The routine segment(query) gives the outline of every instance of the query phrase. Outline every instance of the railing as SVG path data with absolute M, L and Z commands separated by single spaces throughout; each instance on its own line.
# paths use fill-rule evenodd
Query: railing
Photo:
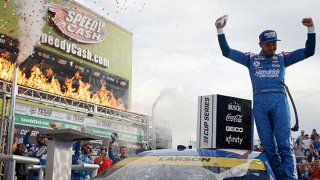
M 3 162 L 11 162 L 7 164 L 9 164 L 9 167 L 6 168 L 6 178 L 9 180 L 13 180 L 15 176 L 15 167 L 16 163 L 31 164 L 37 164 L 39 163 L 39 159 L 35 158 L 28 157 L 15 155 L 0 155 L 0 161 Z
M 6 168 L 7 170 L 7 176 L 6 176 L 8 180 L 13 180 L 15 176 L 15 164 L 18 163 L 26 164 L 31 165 L 29 164 L 33 165 L 27 169 L 32 170 L 38 170 L 38 178 L 39 180 L 43 180 L 44 178 L 43 174 L 45 167 L 45 165 L 35 165 L 39 163 L 39 159 L 35 158 L 28 157 L 15 155 L 0 155 L 0 162 L 7 162 L 11 161 L 13 166 L 11 167 Z M 72 165 L 72 170 L 88 170 L 92 169 L 92 177 L 95 177 L 97 174 L 97 170 L 99 169 L 99 165 L 95 164 L 80 164 L 76 165 Z
M 57 95 L 47 92 L 18 85 L 18 91 L 17 98 L 29 101 L 47 105 L 54 106 L 60 108 L 65 108 L 79 112 L 105 117 L 119 121 L 123 121 L 134 124 L 146 126 L 148 127 L 150 124 L 151 117 L 145 115 L 119 110 L 104 106 L 99 105 L 70 98 L 62 96 Z M 7 93 L 7 96 L 10 96 L 11 88 L 11 83 L 4 81 L 0 80 L 0 92 Z
M 95 177 L 97 174 L 98 168 L 99 170 L 99 165 L 95 164 L 80 164 L 76 165 L 72 165 L 72 170 L 92 170 L 92 173 L 91 178 Z M 46 167 L 45 165 L 33 165 L 28 168 L 30 170 L 38 170 L 39 174 L 38 172 L 38 179 L 40 180 L 44 180 L 44 178 L 43 174 L 44 170 Z

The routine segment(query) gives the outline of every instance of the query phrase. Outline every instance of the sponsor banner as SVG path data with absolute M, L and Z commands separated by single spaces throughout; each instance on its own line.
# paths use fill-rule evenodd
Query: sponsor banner
M 94 128 L 95 134 L 99 134 L 103 136 L 107 135 L 109 137 L 111 136 L 105 132 L 100 133 L 99 128 L 102 131 L 108 130 L 111 131 L 123 132 L 143 136 L 144 134 L 143 128 L 139 126 L 135 126 L 130 124 L 118 123 L 113 121 L 109 121 L 105 119 L 101 119 L 92 117 L 89 117 L 85 115 L 68 112 L 58 110 L 32 105 L 17 102 L 16 105 L 16 113 L 21 115 L 25 115 L 35 117 L 49 119 L 54 121 L 57 120 L 62 122 L 69 123 L 75 124 L 78 128 L 73 129 L 80 129 L 84 126 L 89 126 Z M 46 121 L 42 122 L 46 124 Z M 69 126 L 65 128 L 70 128 Z M 39 122 L 34 122 L 37 123 Z
M 215 140 L 215 134 L 214 132 L 216 123 L 214 119 L 214 106 L 213 102 L 214 98 L 213 96 L 201 96 L 200 98 L 199 96 L 198 111 L 198 125 L 199 123 L 198 130 L 198 144 L 200 148 L 210 148 L 215 147 L 215 143 L 214 138 Z
M 252 145 L 253 133 L 253 125 L 251 115 L 251 101 L 243 99 L 225 96 L 221 95 L 217 95 L 217 128 L 216 132 L 218 138 L 216 139 L 217 143 L 217 148 L 242 149 L 251 149 Z
M 108 67 L 110 66 L 109 60 L 108 59 L 103 57 L 96 54 L 93 54 L 90 50 L 86 49 L 81 49 L 83 48 L 78 47 L 76 43 L 70 43 L 64 39 L 57 38 L 53 36 L 49 35 L 45 33 L 42 33 L 41 38 L 40 40 L 41 44 L 47 44 L 63 51 L 69 54 L 72 54 L 79 57 L 95 63 L 101 65 L 99 66 Z
M 57 123 L 61 123 L 60 128 L 62 129 L 69 128 L 73 129 L 78 130 L 80 131 L 84 126 L 80 124 L 68 122 L 59 121 L 45 118 L 35 117 L 29 116 L 27 115 L 15 114 L 15 118 L 16 124 L 23 125 L 40 127 L 41 128 L 47 128 L 45 129 L 51 128 L 50 123 L 57 122 Z M 110 138 L 111 135 L 114 131 L 108 129 L 104 129 L 90 126 L 86 126 L 86 132 L 92 134 L 104 137 L 106 137 Z M 141 142 L 143 142 L 144 138 L 142 135 L 137 135 L 120 132 L 119 133 L 119 139 L 130 141 Z
M 105 38 L 107 34 L 105 24 L 102 20 L 91 14 L 77 9 L 72 9 L 68 7 L 64 7 L 56 4 L 50 4 L 49 7 L 49 11 L 55 14 L 55 16 L 51 18 L 54 23 L 61 32 L 71 38 L 79 42 L 86 43 L 97 43 L 102 42 Z
M 251 101 L 243 99 L 231 97 L 220 95 L 212 95 L 208 96 L 199 96 L 198 119 L 198 144 L 200 148 L 216 148 L 239 149 L 251 149 L 253 141 L 253 123 L 251 113 Z

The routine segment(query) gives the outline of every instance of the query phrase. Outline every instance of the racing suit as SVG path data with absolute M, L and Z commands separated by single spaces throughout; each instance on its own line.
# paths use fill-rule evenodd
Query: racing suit
M 224 56 L 247 67 L 249 70 L 253 91 L 253 114 L 255 118 L 256 125 L 259 136 L 274 173 L 277 179 L 297 179 L 297 175 L 295 165 L 295 159 L 291 148 L 290 137 L 290 113 L 284 84 L 285 74 L 285 69 L 289 66 L 313 55 L 315 51 L 315 34 L 313 28 L 308 28 L 308 34 L 306 43 L 304 48 L 291 52 L 284 52 L 270 56 L 265 56 L 262 51 L 258 54 L 240 52 L 229 47 L 222 29 L 218 29 L 218 39 L 220 47 Z

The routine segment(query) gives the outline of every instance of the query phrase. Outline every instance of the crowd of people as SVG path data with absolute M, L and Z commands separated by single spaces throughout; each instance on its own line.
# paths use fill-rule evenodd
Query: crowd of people
M 311 133 L 309 134 L 305 133 L 305 130 L 301 130 L 301 134 L 296 138 L 292 138 L 292 148 L 295 155 L 297 171 L 299 180 L 300 179 L 307 180 L 311 179 L 315 180 L 319 179 L 320 180 L 320 161 L 319 157 L 320 151 L 320 136 L 316 129 L 313 129 Z M 261 144 L 257 144 L 253 146 L 253 150 L 256 151 L 264 152 L 264 148 Z
M 99 156 L 94 158 L 92 148 L 93 150 L 93 145 L 90 141 L 84 142 L 78 141 L 74 143 L 73 148 L 74 153 L 72 157 L 72 165 L 83 164 L 95 164 L 99 165 L 98 174 L 111 167 L 115 163 L 127 157 L 128 155 L 126 146 L 121 146 L 119 150 L 120 153 L 116 155 L 113 151 L 113 147 L 114 141 L 108 140 L 105 146 L 101 146 Z M 32 144 L 31 139 L 31 133 L 37 129 L 31 127 L 24 137 L 19 139 L 16 135 L 13 145 L 13 154 L 23 156 L 38 158 L 40 163 L 38 165 L 46 165 L 46 162 L 48 150 L 48 140 L 46 136 L 38 133 L 36 137 L 36 144 Z M 18 180 L 37 180 L 39 176 L 39 171 L 35 170 L 29 170 L 26 164 L 17 163 L 15 171 L 16 171 L 16 176 Z M 71 173 L 71 180 L 79 180 L 88 179 L 92 178 L 92 170 L 73 170 Z
M 316 129 L 313 129 L 310 135 L 304 132 L 306 131 L 302 130 L 301 131 L 301 135 L 300 135 L 294 140 L 293 147 L 294 152 L 296 157 L 297 169 L 299 179 L 307 180 L 310 179 L 320 179 L 320 163 L 319 159 L 320 147 L 320 137 Z

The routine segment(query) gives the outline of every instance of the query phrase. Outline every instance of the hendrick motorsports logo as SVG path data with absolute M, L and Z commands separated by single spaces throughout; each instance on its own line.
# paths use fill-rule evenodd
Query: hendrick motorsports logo
M 280 71 L 279 69 L 275 69 L 263 70 L 260 69 L 256 71 L 255 76 L 260 78 L 271 77 L 279 77 Z

